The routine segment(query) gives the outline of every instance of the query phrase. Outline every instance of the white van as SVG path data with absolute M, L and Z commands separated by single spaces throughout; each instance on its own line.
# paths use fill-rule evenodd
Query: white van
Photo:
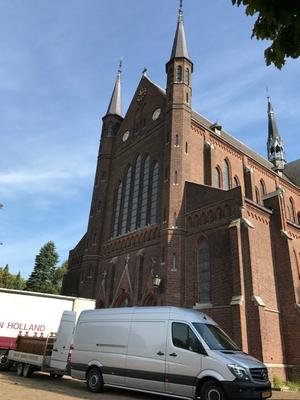
M 173 307 L 134 307 L 124 308 L 87 310 L 82 312 L 77 323 L 71 360 L 71 373 L 72 377 L 86 380 L 88 389 L 93 392 L 101 392 L 104 386 L 110 386 L 185 398 L 212 400 L 237 399 L 263 399 L 271 397 L 271 387 L 266 366 L 256 359 L 239 350 L 235 343 L 229 338 L 211 318 L 197 311 Z

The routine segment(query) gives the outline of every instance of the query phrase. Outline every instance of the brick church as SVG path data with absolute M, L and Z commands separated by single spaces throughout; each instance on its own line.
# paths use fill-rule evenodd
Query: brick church
M 226 132 L 220 124 L 210 121 L 192 109 L 192 83 L 193 63 L 190 59 L 185 35 L 182 9 L 180 6 L 176 32 L 169 60 L 166 64 L 166 89 L 159 88 L 144 72 L 125 116 L 121 112 L 121 70 L 119 69 L 109 106 L 103 120 L 100 145 L 87 231 L 74 249 L 70 251 L 68 270 L 63 283 L 63 294 L 96 298 L 98 308 L 140 305 L 172 305 L 192 308 L 203 311 L 213 317 L 243 349 L 266 363 L 273 373 L 281 373 L 289 367 L 300 367 L 300 159 L 286 164 L 283 141 L 276 125 L 274 112 L 269 99 L 267 113 L 268 123 L 267 142 L 268 160 L 256 153 Z

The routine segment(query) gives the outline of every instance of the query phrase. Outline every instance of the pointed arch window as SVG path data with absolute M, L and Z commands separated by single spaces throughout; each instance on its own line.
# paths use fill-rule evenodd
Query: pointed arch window
M 179 172 L 175 171 L 174 176 L 174 184 L 177 185 L 178 185 L 178 173 Z
M 173 222 L 172 226 L 173 228 L 177 228 L 177 216 L 176 212 L 174 212 L 173 217 Z
M 142 227 L 146 225 L 147 219 L 147 211 L 148 199 L 149 179 L 150 158 L 151 157 L 147 156 L 144 161 L 143 176 L 142 195 L 141 199 L 140 220 L 140 226 Z
M 207 240 L 203 240 L 200 245 L 197 252 L 197 292 L 198 290 L 197 297 L 198 303 L 211 303 L 211 273 L 210 258 L 209 245 Z
M 176 134 L 175 139 L 175 146 L 178 147 L 179 145 L 179 136 L 180 135 Z
M 288 219 L 293 222 L 295 222 L 295 216 L 294 203 L 292 198 L 290 196 L 288 203 Z
M 240 184 L 239 180 L 237 176 L 234 176 L 233 181 L 233 187 L 237 187 L 241 185 Z
M 150 219 L 150 223 L 152 224 L 157 222 L 157 210 L 158 190 L 158 182 L 159 170 L 159 166 L 157 161 L 153 167 L 152 177 L 151 192 L 151 202 Z
M 121 230 L 121 234 L 123 234 L 127 232 L 127 223 L 129 199 L 131 183 L 132 168 L 131 165 L 128 169 L 124 183 L 124 196 L 122 218 Z
M 255 199 L 257 204 L 261 204 L 260 192 L 259 191 L 257 187 L 255 187 Z
M 113 227 L 112 236 L 114 237 L 118 235 L 118 230 L 120 213 L 120 209 L 122 192 L 123 183 L 121 181 L 116 191 L 115 198 L 114 216 L 113 219 Z
M 178 65 L 180 66 L 177 66 L 176 71 L 176 82 L 182 82 L 182 66 Z
M 112 136 L 113 134 L 113 124 L 111 121 L 108 123 L 107 132 L 107 136 Z
M 185 83 L 188 85 L 190 85 L 190 72 L 189 68 L 186 68 L 185 71 Z
M 175 271 L 177 270 L 176 255 L 177 254 L 173 253 L 172 258 L 172 262 L 171 271 Z
M 215 187 L 221 189 L 222 187 L 222 178 L 221 171 L 218 165 L 215 169 Z
M 261 201 L 263 204 L 262 198 L 263 200 L 263 197 L 266 193 L 266 188 L 265 183 L 263 179 L 261 179 L 259 185 L 260 187 Z
M 230 188 L 230 168 L 228 160 L 225 159 L 224 162 L 224 167 L 223 172 L 224 170 L 223 183 L 223 189 L 225 190 L 229 190 Z
M 130 230 L 136 230 L 137 218 L 138 201 L 139 195 L 140 178 L 141 170 L 141 156 L 139 155 L 136 161 L 135 167 L 134 180 L 133 189 L 133 193 L 131 203 L 131 215 Z

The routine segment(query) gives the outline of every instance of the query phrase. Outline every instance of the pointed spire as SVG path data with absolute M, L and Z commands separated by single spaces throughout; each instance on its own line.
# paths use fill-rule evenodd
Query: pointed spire
M 120 59 L 119 67 L 118 68 L 116 80 L 114 88 L 109 105 L 107 111 L 106 115 L 110 114 L 122 116 L 121 101 L 121 77 L 122 59 Z
M 274 165 L 274 169 L 281 172 L 284 168 L 285 162 L 285 156 L 284 145 L 278 130 L 275 119 L 274 111 L 270 101 L 270 97 L 268 96 L 268 142 L 267 141 L 268 158 Z
M 179 58 L 183 57 L 189 59 L 189 57 L 186 42 L 184 27 L 183 18 L 183 9 L 182 0 L 180 0 L 180 4 L 179 8 L 178 17 L 177 27 L 174 40 L 170 59 L 175 58 Z
M 279 132 L 276 124 L 274 112 L 273 108 L 270 101 L 270 97 L 268 96 L 268 137 L 271 138 L 280 138 Z

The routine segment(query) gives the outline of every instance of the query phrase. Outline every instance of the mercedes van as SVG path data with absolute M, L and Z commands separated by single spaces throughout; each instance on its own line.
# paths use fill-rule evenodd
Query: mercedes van
M 189 399 L 213 400 L 236 399 L 265 399 L 271 397 L 271 389 L 267 369 L 263 363 L 240 350 L 237 346 L 209 316 L 194 310 L 171 307 L 134 307 L 124 308 L 87 310 L 82 312 L 77 323 L 71 360 L 71 377 L 86 380 L 88 389 L 93 392 L 101 392 L 105 386 L 110 386 Z

